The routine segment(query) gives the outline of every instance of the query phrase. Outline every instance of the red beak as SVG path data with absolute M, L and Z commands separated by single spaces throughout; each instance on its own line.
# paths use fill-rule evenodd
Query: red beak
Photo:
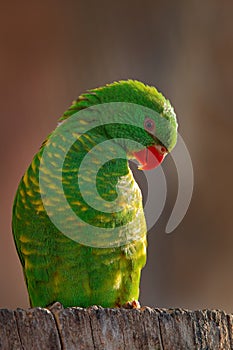
M 150 170 L 154 168 L 155 168 L 161 164 L 167 153 L 167 149 L 163 146 L 157 145 L 153 146 L 151 146 L 140 151 L 134 153 L 134 157 L 139 161 L 141 165 L 138 169 L 145 170 Z

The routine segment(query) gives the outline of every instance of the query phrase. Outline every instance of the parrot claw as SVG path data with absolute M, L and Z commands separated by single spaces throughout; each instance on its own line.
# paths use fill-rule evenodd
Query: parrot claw
M 133 302 L 128 302 L 123 305 L 122 304 L 122 308 L 129 309 L 139 309 L 141 307 L 139 301 L 135 300 L 131 301 Z
M 62 308 L 63 310 L 63 305 L 59 302 L 55 302 L 51 304 L 50 304 L 46 307 L 49 311 L 53 312 L 60 311 Z

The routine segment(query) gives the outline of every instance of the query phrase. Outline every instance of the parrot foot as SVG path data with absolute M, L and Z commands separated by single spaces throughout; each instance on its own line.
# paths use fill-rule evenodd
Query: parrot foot
M 58 311 L 62 309 L 63 309 L 63 305 L 59 302 L 55 302 L 51 304 L 50 304 L 46 307 L 49 311 L 54 312 Z
M 129 309 L 137 309 L 141 307 L 139 301 L 135 300 L 131 301 L 133 302 L 128 302 L 123 305 L 122 304 L 122 308 Z

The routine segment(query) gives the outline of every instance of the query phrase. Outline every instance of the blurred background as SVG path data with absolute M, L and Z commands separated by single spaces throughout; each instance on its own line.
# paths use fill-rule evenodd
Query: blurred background
M 58 118 L 76 97 L 86 89 L 96 87 L 115 80 L 133 78 L 158 87 L 174 105 L 180 124 L 179 131 L 184 139 L 193 161 L 195 184 L 192 202 L 183 221 L 172 234 L 165 234 L 165 228 L 176 198 L 177 190 L 177 176 L 172 157 L 167 157 L 163 166 L 168 185 L 168 198 L 162 215 L 149 235 L 148 262 L 142 273 L 140 304 L 159 307 L 218 308 L 233 312 L 233 268 L 232 181 L 233 174 L 232 153 L 233 120 L 232 116 L 233 88 L 233 2 L 213 0 L 142 1 L 92 1 L 76 0 L 60 1 L 50 0 L 33 2 L 28 0 L 1 2 L 0 7 L 0 98 L 1 102 L 0 153 L 1 160 L 0 223 L 0 307 L 12 308 L 29 306 L 26 289 L 20 264 L 16 252 L 11 232 L 11 211 L 14 195 L 21 177 L 44 139 L 56 125 Z

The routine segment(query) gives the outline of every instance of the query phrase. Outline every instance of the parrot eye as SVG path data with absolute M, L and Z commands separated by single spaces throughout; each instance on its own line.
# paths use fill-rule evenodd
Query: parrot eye
M 155 124 L 154 120 L 153 120 L 150 118 L 146 117 L 144 121 L 144 126 L 145 130 L 146 130 L 151 133 L 154 133 L 155 129 Z

